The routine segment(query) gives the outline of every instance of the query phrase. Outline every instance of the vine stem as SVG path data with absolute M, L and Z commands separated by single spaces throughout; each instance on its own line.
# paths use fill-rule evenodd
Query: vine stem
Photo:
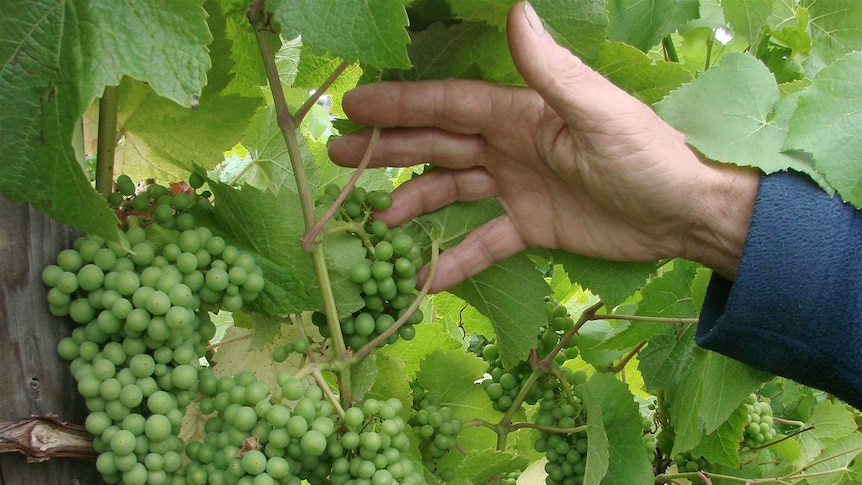
M 621 320 L 647 322 L 679 324 L 694 324 L 698 323 L 698 318 L 666 317 L 655 317 L 631 315 L 609 314 L 597 314 L 592 317 L 596 320 Z
M 592 320 L 596 320 L 596 311 L 604 306 L 604 302 L 600 301 L 584 310 L 579 319 L 567 333 L 562 337 L 558 343 L 546 357 L 539 362 L 539 366 L 545 369 L 549 368 L 556 355 L 562 350 L 586 322 Z
M 320 86 L 303 104 L 296 112 L 294 116 L 297 119 L 303 119 L 305 116 L 316 103 L 323 94 L 347 68 L 351 64 L 346 61 L 342 61 Z
M 249 332 L 249 333 L 239 336 L 231 338 L 226 340 L 222 340 L 216 343 L 207 346 L 207 350 L 213 350 L 225 345 L 228 345 L 234 343 L 251 338 L 254 332 Z
M 268 41 L 268 34 L 271 30 L 268 16 L 264 10 L 265 0 L 255 0 L 247 12 L 247 18 L 252 25 L 264 65 L 268 82 L 272 91 L 278 125 L 286 144 L 300 200 L 306 231 L 310 230 L 316 223 L 312 196 L 309 181 L 305 172 L 297 136 L 297 129 L 301 118 L 293 116 L 290 112 L 275 62 L 273 53 Z M 350 356 L 345 344 L 339 321 L 333 292 L 327 268 L 323 246 L 318 244 L 311 253 L 316 276 L 320 285 L 321 296 L 336 360 L 346 362 Z M 350 371 L 338 372 L 340 385 L 345 389 L 350 389 Z
M 305 235 L 302 242 L 303 248 L 307 251 L 311 250 L 314 242 L 317 236 L 324 226 L 332 217 L 341 205 L 367 166 L 371 158 L 375 146 L 380 135 L 380 127 L 374 127 L 371 138 L 365 152 L 364 156 L 349 180 L 342 189 L 338 196 L 326 212 Z
M 119 86 L 106 86 L 99 103 L 97 147 L 95 184 L 97 191 L 106 199 L 113 189 L 114 157 L 116 145 L 117 119 L 119 100 Z

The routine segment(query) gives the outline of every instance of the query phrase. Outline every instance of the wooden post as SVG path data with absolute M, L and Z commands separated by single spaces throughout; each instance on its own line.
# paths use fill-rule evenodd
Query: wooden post
M 82 424 L 86 415 L 84 402 L 77 392 L 76 384 L 69 371 L 69 365 L 56 354 L 58 341 L 71 333 L 73 324 L 70 320 L 54 317 L 48 311 L 46 301 L 47 289 L 41 280 L 41 268 L 55 261 L 56 255 L 63 249 L 70 247 L 77 233 L 71 229 L 55 222 L 27 204 L 13 204 L 0 195 L 0 422 L 14 421 L 34 415 L 41 416 L 56 415 L 61 421 Z M 20 453 L 1 453 L 0 458 L 0 485 L 98 484 L 102 482 L 92 460 L 68 458 L 55 458 L 39 463 L 28 463 Z

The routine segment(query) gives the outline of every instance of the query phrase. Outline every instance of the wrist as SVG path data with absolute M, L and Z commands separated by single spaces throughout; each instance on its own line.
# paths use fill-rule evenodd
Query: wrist
M 736 273 L 750 225 L 759 186 L 760 174 L 758 170 L 745 167 L 707 162 L 707 169 L 703 180 L 700 204 L 694 214 L 695 218 L 686 234 L 683 257 L 703 264 L 722 276 L 731 280 L 735 278 Z

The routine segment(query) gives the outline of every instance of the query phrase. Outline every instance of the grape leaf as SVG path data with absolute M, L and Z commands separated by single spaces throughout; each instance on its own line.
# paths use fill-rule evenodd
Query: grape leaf
M 512 7 L 512 2 L 509 0 L 448 0 L 450 7 L 455 15 L 461 19 L 473 22 L 483 22 L 502 30 L 506 27 L 507 17 L 509 11 Z
M 482 79 L 505 83 L 524 84 L 518 73 L 508 52 L 507 38 L 504 33 L 492 27 L 478 23 L 465 22 L 447 27 L 439 23 L 434 24 L 424 31 L 414 34 L 412 43 L 408 50 L 414 69 L 397 74 L 403 80 L 438 79 L 453 77 L 464 79 Z
M 677 318 L 689 318 L 696 317 L 697 310 L 692 298 L 692 285 L 697 274 L 698 264 L 677 258 L 674 262 L 673 269 L 651 279 L 641 292 L 642 298 L 639 303 L 636 315 L 654 317 Z M 662 332 L 669 323 L 647 322 L 633 322 L 613 337 L 602 344 L 601 349 L 623 349 L 631 347 Z
M 647 389 L 652 392 L 667 391 L 671 394 L 675 391 L 677 385 L 681 385 L 692 361 L 696 347 L 694 340 L 696 325 L 687 325 L 678 329 L 668 327 L 660 334 L 652 338 L 647 347 L 639 354 L 639 369 L 644 378 Z
M 627 386 L 610 374 L 598 373 L 592 376 L 583 387 L 583 400 L 587 410 L 587 429 L 589 448 L 587 455 L 587 472 L 584 483 L 609 484 L 651 483 L 654 479 L 652 467 L 642 442 L 642 418 L 639 408 Z
M 702 456 L 710 463 L 734 468 L 738 468 L 740 464 L 739 447 L 743 437 L 743 432 L 748 417 L 745 408 L 741 406 L 729 416 L 727 421 L 720 425 L 715 431 L 704 436 L 698 446 L 691 452 L 693 456 Z
M 601 298 L 607 308 L 612 308 L 619 304 L 643 286 L 648 276 L 656 271 L 656 264 L 651 262 L 641 263 L 627 263 L 603 260 L 579 255 L 562 251 L 551 251 L 554 261 L 562 265 L 572 281 L 579 284 Z
M 704 434 L 711 433 L 724 423 L 738 407 L 746 396 L 755 391 L 765 381 L 771 377 L 768 373 L 762 372 L 720 354 L 698 348 L 694 350 L 692 362 L 679 392 L 673 393 L 671 406 L 674 410 L 671 420 L 676 432 L 673 454 L 690 450 L 700 442 Z
M 71 144 L 83 110 L 79 86 L 83 78 L 79 65 L 81 53 L 77 49 L 82 34 L 72 2 L 58 4 L 52 1 L 4 1 L 0 23 L 2 38 L 0 45 L 0 105 L 0 150 L 3 154 L 3 175 L 0 179 L 0 193 L 13 202 L 28 202 L 59 222 L 72 225 L 87 233 L 102 236 L 109 240 L 117 240 L 116 217 L 105 201 L 92 189 L 81 167 Z
M 273 9 L 273 18 L 284 37 L 291 38 L 301 35 L 304 43 L 321 53 L 326 52 L 348 60 L 356 60 L 381 68 L 391 67 L 408 68 L 410 64 L 405 48 L 410 39 L 405 29 L 408 23 L 408 18 L 402 2 L 398 0 L 277 0 L 268 5 Z
M 453 350 L 461 348 L 460 342 L 456 340 L 446 332 L 442 324 L 435 322 L 425 322 L 415 326 L 416 336 L 410 340 L 400 339 L 394 343 L 385 346 L 377 350 L 377 354 L 384 354 L 403 363 L 402 372 L 409 376 L 414 376 L 418 370 L 421 362 L 427 355 L 436 350 Z
M 673 90 L 692 79 L 692 75 L 690 71 L 677 63 L 657 62 L 642 52 L 631 46 L 620 42 L 607 42 L 602 45 L 598 59 L 593 67 L 618 86 L 648 104 L 656 103 Z
M 208 19 L 213 41 L 209 48 L 213 58 L 212 67 L 207 74 L 207 85 L 200 94 L 193 109 L 178 105 L 168 98 L 160 96 L 151 84 L 126 77 L 120 85 L 120 105 L 118 113 L 118 129 L 124 138 L 115 151 L 115 172 L 130 175 L 135 181 L 151 177 L 171 181 L 184 180 L 194 164 L 209 170 L 222 160 L 223 153 L 238 142 L 243 131 L 260 103 L 260 91 L 254 98 L 222 94 L 233 77 L 231 71 L 233 64 L 229 57 L 231 42 L 226 36 L 226 24 L 216 2 L 209 2 L 205 5 L 210 15 Z M 85 138 L 95 140 L 98 126 L 90 115 L 91 122 L 85 125 Z M 87 145 L 95 152 L 95 141 Z
M 463 422 L 479 417 L 489 422 L 497 422 L 503 417 L 501 412 L 494 410 L 487 395 L 476 382 L 483 375 L 487 366 L 484 361 L 472 354 L 468 354 L 459 349 L 450 351 L 436 351 L 430 354 L 421 362 L 419 371 L 416 376 L 416 380 L 430 395 L 439 399 L 440 404 L 451 407 L 454 416 Z M 488 430 L 477 427 L 464 428 L 459 435 L 459 444 L 465 449 L 484 449 L 487 442 Z
M 528 357 L 530 349 L 535 348 L 540 327 L 547 323 L 545 304 L 543 298 L 552 292 L 525 252 L 495 264 L 474 277 L 470 278 L 448 290 L 469 303 L 492 321 L 502 364 L 508 369 Z
M 754 40 L 756 36 L 760 34 L 761 28 L 766 24 L 767 20 L 773 11 L 774 0 L 723 0 L 721 4 L 725 18 L 735 33 L 742 35 L 750 42 Z
M 266 75 L 259 48 L 253 29 L 250 25 L 243 9 L 239 12 L 225 13 L 226 20 L 225 35 L 230 41 L 230 58 L 233 62 L 232 71 L 235 74 L 223 91 L 223 95 L 236 94 L 246 97 L 256 97 L 260 95 L 261 87 L 267 85 Z M 271 47 L 273 51 L 278 48 L 277 39 L 273 36 L 271 40 Z
M 862 16 L 862 4 L 856 0 L 832 0 L 828 1 L 816 0 L 805 0 L 802 4 L 808 8 L 810 15 L 810 21 L 809 30 L 812 42 L 812 57 L 818 58 L 823 66 L 828 65 L 852 51 L 862 50 L 862 25 L 859 20 Z
M 339 66 L 343 61 L 339 58 L 328 55 L 316 55 L 310 49 L 306 49 L 301 54 L 294 86 L 312 89 L 317 89 Z M 357 63 L 353 63 L 344 70 L 325 92 L 331 99 L 331 114 L 338 116 L 345 116 L 341 107 L 341 100 L 345 92 L 358 83 L 363 71 Z
M 699 0 L 617 0 L 608 3 L 608 13 L 610 20 L 608 31 L 608 37 L 612 40 L 622 41 L 638 48 L 643 51 L 647 51 L 658 43 L 663 37 L 679 28 L 688 21 L 699 17 Z
M 206 23 L 207 15 L 200 1 L 182 2 L 166 5 L 145 0 L 129 0 L 120 4 L 101 2 L 81 2 L 75 13 L 80 27 L 81 97 L 82 104 L 78 107 L 83 111 L 94 98 L 101 96 L 105 86 L 117 86 L 124 75 L 147 82 L 156 93 L 184 107 L 197 106 L 197 98 L 206 82 L 211 62 L 207 47 L 213 39 Z
M 525 457 L 517 455 L 511 452 L 505 452 L 485 448 L 487 449 L 470 449 L 463 458 L 457 471 L 457 478 L 467 484 L 477 484 L 486 483 L 493 476 L 509 472 L 519 471 L 527 466 L 528 461 Z
M 782 151 L 790 124 L 790 118 L 796 105 L 794 96 L 780 97 L 775 79 L 766 67 L 752 56 L 731 52 L 723 57 L 721 63 L 670 94 L 655 106 L 659 115 L 674 127 L 686 134 L 687 142 L 713 160 L 757 167 L 768 173 L 791 168 L 808 174 L 813 171 L 809 161 Z
M 853 52 L 818 72 L 813 79 L 813 84 L 799 94 L 799 104 L 791 119 L 785 149 L 803 150 L 812 154 L 816 168 L 846 201 L 858 207 L 862 207 L 862 173 L 859 169 L 859 162 L 862 158 L 862 52 Z
M 310 255 L 302 249 L 300 242 L 305 230 L 297 194 L 285 189 L 276 194 L 247 186 L 239 190 L 211 180 L 210 186 L 216 198 L 215 211 L 218 225 L 231 239 L 260 254 L 281 268 L 289 268 L 293 286 L 282 288 L 284 300 L 272 302 L 279 307 L 268 309 L 270 313 L 283 314 L 307 310 L 315 310 L 321 308 L 319 286 Z M 360 296 L 358 287 L 349 280 L 349 272 L 356 263 L 364 258 L 364 250 L 358 239 L 343 233 L 337 233 L 326 238 L 326 251 L 331 280 L 340 315 L 346 314 L 361 308 L 364 303 Z
M 849 474 L 847 467 L 862 451 L 862 433 L 858 432 L 842 437 L 829 445 L 823 451 L 811 464 L 805 471 L 813 475 L 807 478 L 808 485 L 832 485 L 838 483 L 844 483 L 841 479 Z M 834 470 L 838 473 L 828 473 Z
M 809 463 L 815 461 L 817 457 L 821 455 L 822 451 L 833 444 L 842 437 L 856 433 L 855 420 L 852 412 L 844 405 L 826 401 L 819 403 L 815 406 L 810 420 L 813 425 L 814 429 L 799 436 L 799 442 L 802 447 L 804 457 Z
M 608 18 L 605 2 L 599 2 L 592 0 L 532 0 L 531 4 L 542 19 L 546 29 L 561 46 L 565 47 L 589 64 L 598 57 L 600 49 L 605 40 L 608 28 Z

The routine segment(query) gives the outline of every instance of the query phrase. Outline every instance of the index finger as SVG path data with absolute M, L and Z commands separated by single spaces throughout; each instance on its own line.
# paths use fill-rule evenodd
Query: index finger
M 342 102 L 344 111 L 350 119 L 358 123 L 381 128 L 404 127 L 435 127 L 456 133 L 473 135 L 484 132 L 490 124 L 499 124 L 502 118 L 515 115 L 520 117 L 524 114 L 517 106 L 526 90 L 479 81 L 449 79 L 408 82 L 383 82 L 359 86 L 345 95 Z

